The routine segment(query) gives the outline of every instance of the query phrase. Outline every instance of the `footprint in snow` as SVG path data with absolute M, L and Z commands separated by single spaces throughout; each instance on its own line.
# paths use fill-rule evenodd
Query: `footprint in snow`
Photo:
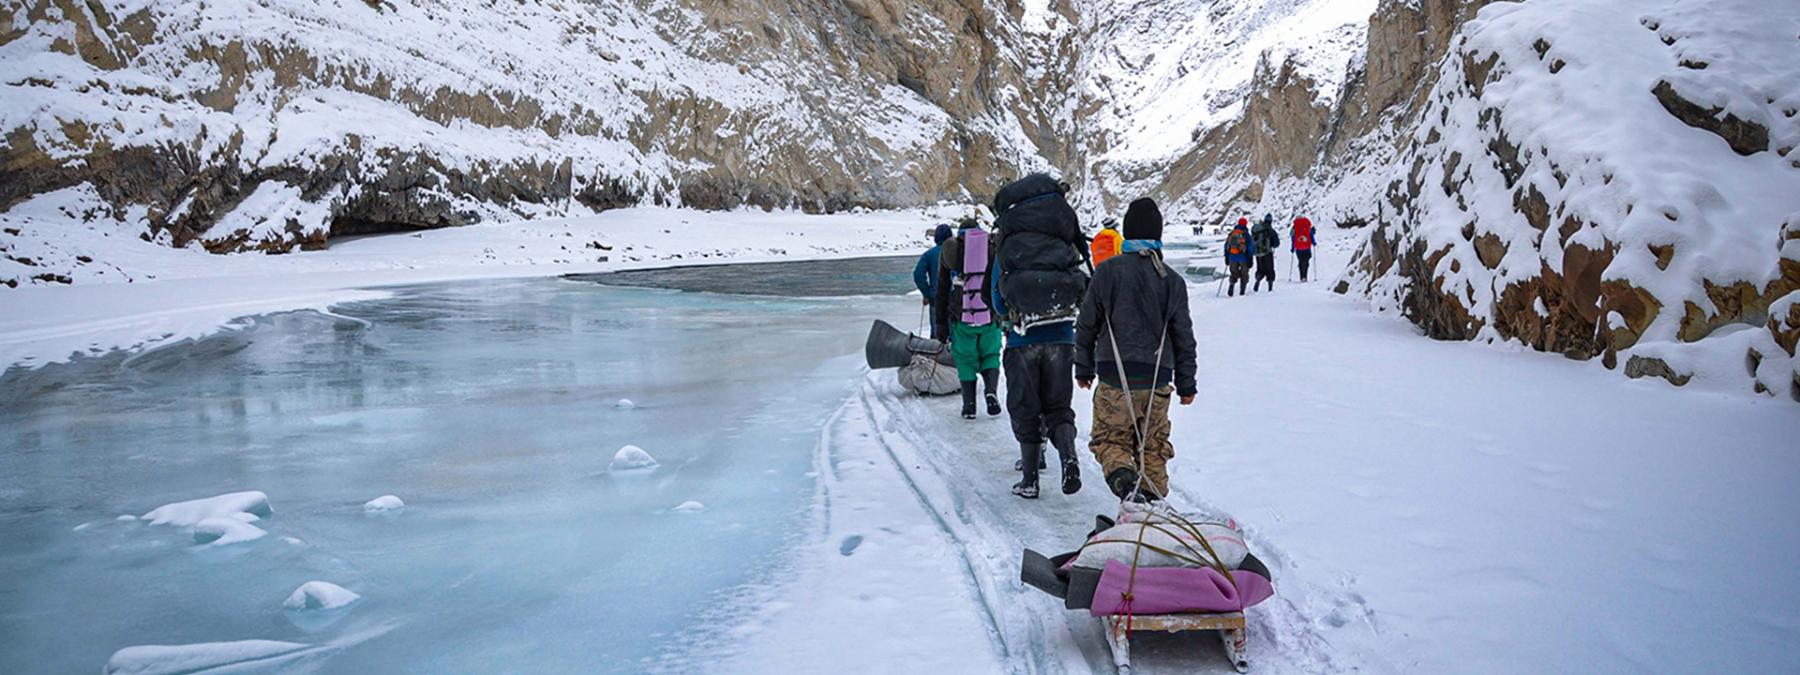
M 839 547 L 839 551 L 841 555 L 847 557 L 853 555 L 865 538 L 861 535 L 850 535 L 842 540 Z

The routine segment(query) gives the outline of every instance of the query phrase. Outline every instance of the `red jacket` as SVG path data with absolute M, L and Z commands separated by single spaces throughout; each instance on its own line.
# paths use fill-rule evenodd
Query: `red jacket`
M 1304 217 L 1300 217 L 1295 220 L 1290 240 L 1292 249 L 1296 251 L 1304 251 L 1309 250 L 1314 246 L 1316 230 L 1310 220 Z

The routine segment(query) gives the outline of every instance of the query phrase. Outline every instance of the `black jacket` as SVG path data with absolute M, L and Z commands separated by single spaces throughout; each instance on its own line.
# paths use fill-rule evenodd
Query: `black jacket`
M 1196 394 L 1197 350 L 1189 307 L 1186 284 L 1179 272 L 1165 265 L 1158 251 L 1134 251 L 1113 257 L 1097 267 L 1077 320 L 1075 372 L 1078 380 L 1093 380 L 1098 368 L 1110 369 L 1100 373 L 1103 380 L 1119 386 L 1112 342 L 1105 333 L 1109 317 L 1128 376 L 1135 379 L 1139 373 L 1157 373 L 1159 384 L 1167 384 L 1172 379 L 1179 396 Z M 1159 342 L 1163 346 L 1160 362 L 1156 357 Z

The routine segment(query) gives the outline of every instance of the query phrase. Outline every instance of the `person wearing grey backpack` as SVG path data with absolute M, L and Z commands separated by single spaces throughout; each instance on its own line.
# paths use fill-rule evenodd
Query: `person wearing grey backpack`
M 1280 245 L 1280 238 L 1272 223 L 1272 215 L 1266 215 L 1253 229 L 1251 235 L 1254 242 L 1255 260 L 1255 283 L 1251 286 L 1254 293 L 1265 280 L 1268 285 L 1268 289 L 1272 292 L 1276 277 L 1274 256 Z

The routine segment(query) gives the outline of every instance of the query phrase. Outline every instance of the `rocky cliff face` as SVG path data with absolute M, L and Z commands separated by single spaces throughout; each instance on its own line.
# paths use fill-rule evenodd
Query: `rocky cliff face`
M 1182 206 L 1195 222 L 1215 224 L 1265 212 L 1284 219 L 1303 214 L 1324 225 L 1359 226 L 1374 219 L 1385 169 L 1405 146 L 1405 131 L 1416 125 L 1453 35 L 1487 0 L 1383 0 L 1359 20 L 1342 22 L 1325 31 L 1301 31 L 1287 40 L 1313 50 L 1285 48 L 1262 51 L 1243 94 L 1244 113 L 1207 130 L 1201 142 L 1185 150 L 1155 190 L 1165 199 Z
M 577 214 L 644 201 L 716 209 L 746 205 L 828 211 L 962 199 L 1042 161 L 1044 116 L 1026 94 L 1037 43 L 1018 27 L 1020 16 L 971 0 L 846 0 L 822 3 L 537 1 L 492 3 L 477 0 L 157 3 L 137 0 L 29 0 L 0 7 L 0 63 L 6 103 L 0 106 L 0 213 L 36 196 L 80 187 L 98 197 L 94 208 L 143 224 L 146 238 L 221 252 L 321 247 L 331 235 L 459 225 L 488 219 Z
M 1375 209 L 1375 228 L 1340 290 L 1364 293 L 1378 309 L 1396 309 L 1439 339 L 1510 341 L 1579 359 L 1596 358 L 1632 377 L 1655 376 L 1683 386 L 1696 379 L 1800 399 L 1800 377 L 1793 358 L 1800 284 L 1800 158 L 1790 156 L 1800 137 L 1800 73 L 1773 65 L 1800 62 L 1800 43 L 1789 30 L 1800 23 L 1800 10 L 1753 2 L 1674 2 L 1504 3 L 1485 10 L 1456 37 Z
M 1305 174 L 1374 0 L 1054 0 L 837 0 L 809 3 L 684 0 L 481 2 L 477 0 L 156 3 L 139 0 L 29 0 L 0 8 L 0 83 L 8 94 L 0 109 L 0 216 L 13 231 L 48 227 L 31 214 L 56 213 L 164 244 L 226 252 L 324 247 L 332 236 L 585 213 L 631 204 L 658 203 L 713 209 L 747 206 L 828 211 L 984 199 L 999 183 L 1028 170 L 1056 170 L 1080 187 L 1079 207 L 1096 217 L 1139 195 L 1216 202 L 1214 183 L 1242 192 L 1254 174 Z M 78 250 L 0 266 L 14 284 L 82 279 Z

